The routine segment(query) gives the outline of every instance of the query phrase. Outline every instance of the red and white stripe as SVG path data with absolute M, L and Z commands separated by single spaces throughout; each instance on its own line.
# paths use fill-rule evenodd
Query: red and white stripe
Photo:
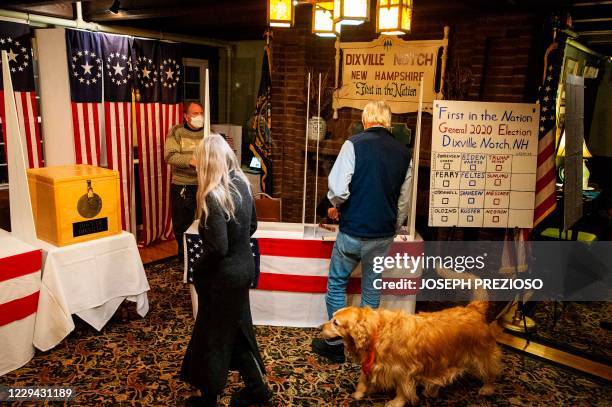
M 534 227 L 550 214 L 556 208 L 556 175 L 554 158 L 555 148 L 555 129 L 554 127 L 546 133 L 546 135 L 539 140 L 538 147 L 537 167 L 536 176 L 536 190 L 534 216 Z
M 172 238 L 172 230 L 169 192 L 170 188 L 170 170 L 163 158 L 165 139 L 170 128 L 181 121 L 182 109 L 180 104 L 138 103 L 136 107 L 136 129 L 138 140 L 140 185 L 144 233 L 142 242 L 145 246 L 159 239 L 166 240 Z
M 165 227 L 165 231 L 163 237 L 164 240 L 168 240 L 174 238 L 172 224 L 171 208 L 170 203 L 170 198 L 171 170 L 169 165 L 162 161 L 162 165 L 163 177 L 165 181 L 165 200 L 163 204 L 163 208 L 165 219 L 164 223 Z M 183 103 L 178 103 L 176 104 L 162 104 L 162 129 L 164 129 L 164 134 L 162 146 L 162 160 L 163 158 L 163 147 L 165 144 L 166 136 L 172 127 L 182 122 L 183 118 Z
M 72 102 L 73 130 L 75 146 L 76 160 L 76 164 L 87 164 L 95 166 L 100 166 L 100 148 L 101 126 L 100 115 L 101 103 L 82 103 Z
M 29 168 L 38 168 L 43 166 L 41 138 L 40 135 L 40 127 L 38 121 L 38 116 L 35 92 L 14 92 L 19 123 L 22 136 L 25 140 L 25 147 L 27 151 Z M 2 123 L 2 133 L 6 135 L 5 124 L 4 91 L 0 91 L 0 120 Z M 5 142 L 5 154 L 7 151 L 7 147 Z
M 119 171 L 120 177 L 120 186 L 121 218 L 123 230 L 131 231 L 131 205 L 133 185 L 133 166 L 132 119 L 131 102 L 104 102 L 106 152 L 108 168 Z
M 34 354 L 33 341 L 33 335 L 41 282 L 41 264 L 42 258 L 41 251 L 27 245 L 7 234 L 0 234 L 0 302 L 0 376 L 23 365 L 29 361 Z
M 292 239 L 257 238 L 260 250 L 260 275 L 257 290 L 282 291 L 298 293 L 315 293 L 322 294 L 326 293 L 330 259 L 331 260 L 334 242 L 317 240 Z M 405 252 L 410 256 L 421 256 L 423 252 L 423 241 L 417 242 L 394 242 L 389 249 L 388 256 L 394 256 L 399 253 L 402 257 Z M 350 278 L 347 288 L 347 294 L 361 294 L 361 266 L 358 266 Z M 395 277 L 388 276 L 383 279 L 390 282 Z M 402 292 L 402 296 L 414 293 Z M 398 290 L 393 294 L 398 294 Z

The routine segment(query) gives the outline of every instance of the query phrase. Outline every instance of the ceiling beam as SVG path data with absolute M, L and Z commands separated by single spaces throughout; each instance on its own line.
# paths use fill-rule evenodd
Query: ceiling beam
M 581 36 L 599 36 L 604 35 L 602 36 L 608 35 L 612 35 L 612 30 L 597 30 L 595 31 L 575 31 Z
M 612 1 L 590 1 L 588 2 L 584 2 L 574 3 L 570 6 L 575 7 L 588 7 L 592 6 L 611 5 Z
M 107 10 L 87 10 L 85 19 L 98 22 L 107 21 L 117 21 L 138 20 L 162 18 L 208 16 L 218 19 L 226 16 L 245 15 L 254 15 L 251 13 L 265 13 L 265 4 L 248 0 L 247 2 L 221 3 L 196 6 L 186 7 L 155 7 L 135 9 L 120 9 L 119 13 L 115 14 L 111 13 Z
M 609 18 L 585 18 L 575 19 L 574 18 L 573 23 L 584 23 L 603 22 L 612 21 L 612 17 L 607 17 Z
M 38 6 L 55 4 L 62 3 L 73 3 L 69 0 L 60 0 L 56 1 L 48 0 L 34 0 L 30 1 L 16 0 L 4 0 L 2 3 L 3 7 L 23 7 Z

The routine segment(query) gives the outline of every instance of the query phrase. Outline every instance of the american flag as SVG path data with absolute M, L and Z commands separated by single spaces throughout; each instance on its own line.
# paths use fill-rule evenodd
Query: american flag
M 121 191 L 121 218 L 123 230 L 131 231 L 131 204 L 133 185 L 133 153 L 132 130 L 132 83 L 133 75 L 131 59 L 130 39 L 122 36 L 100 34 L 102 47 L 104 94 L 104 112 L 105 124 L 104 128 L 106 149 L 107 164 L 109 168 L 119 171 Z
M 555 148 L 555 137 L 556 115 L 555 111 L 557 92 L 562 67 L 564 45 L 553 35 L 552 40 L 544 55 L 544 66 L 543 81 L 539 91 L 540 119 L 536 181 L 536 191 L 534 217 L 534 227 L 553 211 L 556 206 L 556 193 Z
M 134 64 L 135 87 L 137 96 L 136 111 L 136 132 L 138 139 L 139 169 L 144 235 L 142 244 L 147 245 L 159 239 L 166 240 L 172 238 L 172 231 L 170 201 L 170 169 L 163 159 L 163 153 L 166 135 L 171 127 L 182 121 L 182 96 L 181 87 L 182 69 L 179 45 L 139 39 L 134 39 L 132 53 Z
M 88 164 L 96 166 L 100 166 L 100 144 L 102 124 L 101 120 L 102 114 L 101 110 L 103 83 L 103 65 L 100 38 L 100 34 L 74 30 L 66 30 L 68 66 L 71 94 L 71 102 L 76 159 L 76 164 Z
M 31 44 L 32 33 L 28 25 L 9 22 L 0 21 L 0 50 L 5 50 L 8 56 L 12 79 L 19 123 L 22 136 L 25 140 L 24 146 L 26 147 L 28 156 L 28 167 L 33 168 L 43 167 L 43 158 L 36 100 Z M 6 134 L 5 125 L 4 95 L 1 68 L 0 70 L 0 121 L 2 125 L 2 135 Z M 5 142 L 5 154 L 7 147 Z

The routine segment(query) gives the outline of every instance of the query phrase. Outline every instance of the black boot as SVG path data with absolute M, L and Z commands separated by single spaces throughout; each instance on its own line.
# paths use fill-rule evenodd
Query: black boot
M 334 341 L 331 345 L 326 339 L 314 338 L 311 344 L 312 351 L 317 354 L 327 359 L 333 363 L 345 363 L 344 345 L 340 339 Z
M 251 389 L 247 387 L 232 395 L 229 406 L 233 407 L 245 407 L 254 405 L 257 406 L 269 406 L 271 396 L 267 386 L 263 386 L 255 389 Z
M 213 396 L 197 396 L 193 395 L 195 396 L 191 396 L 185 400 L 182 405 L 185 407 L 216 407 L 218 406 L 217 402 L 218 396 L 211 397 Z

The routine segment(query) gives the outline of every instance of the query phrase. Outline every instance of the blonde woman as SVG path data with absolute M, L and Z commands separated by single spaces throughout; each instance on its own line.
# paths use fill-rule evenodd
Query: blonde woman
M 229 369 L 239 370 L 246 387 L 232 397 L 230 406 L 265 405 L 271 397 L 264 376 L 265 371 L 254 333 L 249 304 L 249 283 L 255 271 L 255 267 L 250 245 L 250 237 L 257 228 L 256 216 L 248 180 L 240 168 L 236 156 L 222 136 L 213 134 L 204 138 L 197 148 L 195 154 L 198 179 L 197 212 L 200 218 L 199 233 L 203 241 L 203 254 L 194 265 L 194 283 L 198 296 L 198 312 L 181 371 L 182 379 L 201 390 L 202 396 L 187 399 L 186 406 L 216 406 L 218 397 L 224 389 Z

